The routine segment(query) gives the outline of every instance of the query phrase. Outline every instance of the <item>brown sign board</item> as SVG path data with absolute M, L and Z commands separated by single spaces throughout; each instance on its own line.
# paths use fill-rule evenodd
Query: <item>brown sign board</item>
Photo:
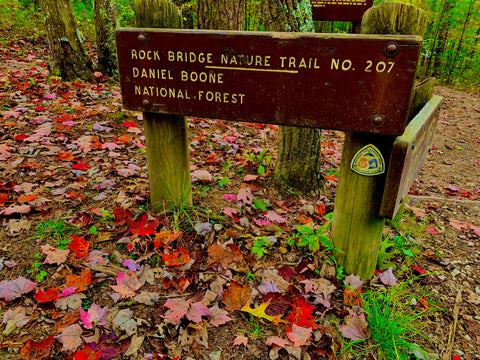
M 312 16 L 313 20 L 328 21 L 342 21 L 361 22 L 364 12 L 373 6 L 373 0 L 310 0 L 312 8 Z
M 439 112 L 439 108 L 442 98 L 439 96 L 433 96 L 430 100 L 407 126 L 403 135 L 396 138 L 392 150 L 380 212 L 381 217 L 393 219 L 396 215 L 408 193 L 411 186 L 418 174 L 430 150 L 435 132 Z
M 129 28 L 117 30 L 117 46 L 123 103 L 126 108 L 132 110 L 252 122 L 399 135 L 404 131 L 422 37 L 401 35 L 356 35 L 250 32 Z

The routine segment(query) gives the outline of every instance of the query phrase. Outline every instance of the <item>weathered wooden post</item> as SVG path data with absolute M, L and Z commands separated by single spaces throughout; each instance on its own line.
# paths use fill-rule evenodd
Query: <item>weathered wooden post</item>
M 153 103 L 149 96 L 145 96 L 142 102 L 144 107 L 143 118 L 148 168 L 151 206 L 154 211 L 163 211 L 167 209 L 171 209 L 173 205 L 192 204 L 188 141 L 188 130 L 185 116 L 155 113 L 147 112 Z M 148 28 L 182 28 L 182 13 L 175 4 L 168 0 L 136 0 L 135 9 L 137 26 Z M 147 35 L 141 33 L 138 37 L 138 44 L 131 45 L 139 51 L 147 44 L 149 40 Z
M 375 271 L 384 225 L 385 219 L 380 216 L 380 207 L 382 199 L 386 173 L 394 138 L 390 136 L 353 132 L 346 132 L 338 184 L 335 201 L 335 210 L 332 229 L 332 238 L 336 248 L 342 251 L 337 253 L 338 263 L 345 268 L 346 273 L 354 273 L 365 279 L 371 278 Z M 386 34 L 423 35 L 425 31 L 425 23 L 426 19 L 423 11 L 412 5 L 393 2 L 384 2 L 379 5 L 368 10 L 363 16 L 361 30 L 362 34 Z M 379 162 L 383 161 L 383 167 L 380 171 L 365 175 L 353 171 L 356 156 L 361 155 L 362 148 L 364 153 L 373 152 L 375 156 L 368 158 Z M 372 122 L 380 126 L 385 120 L 382 114 L 372 117 Z M 392 44 L 391 49 L 385 49 L 393 54 L 402 50 Z M 395 91 L 393 88 L 385 91 Z

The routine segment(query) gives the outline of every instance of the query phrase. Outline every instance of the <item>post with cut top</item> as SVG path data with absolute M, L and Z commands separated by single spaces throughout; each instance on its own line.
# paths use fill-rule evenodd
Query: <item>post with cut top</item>
M 145 110 L 143 115 L 150 193 L 150 201 L 153 211 L 163 211 L 169 209 L 173 206 L 192 205 L 192 197 L 189 161 L 188 132 L 186 116 L 147 112 L 153 101 L 145 97 L 142 102 Z M 135 0 L 135 10 L 137 26 L 148 28 L 182 28 L 182 13 L 175 4 L 168 0 Z M 147 35 L 141 34 L 138 37 L 138 49 L 147 44 L 149 40 Z
M 368 279 L 372 277 L 376 267 L 385 221 L 379 214 L 385 182 L 385 175 L 395 137 L 368 133 L 346 132 L 339 177 L 335 200 L 335 209 L 332 228 L 332 237 L 335 247 L 340 250 L 336 255 L 339 265 L 344 267 L 345 274 L 351 273 L 359 275 L 363 279 Z M 388 1 L 368 10 L 363 16 L 361 30 L 361 34 L 384 34 L 423 35 L 425 31 L 426 18 L 423 11 L 412 5 Z M 384 160 L 384 167 L 381 173 L 360 174 L 355 171 L 356 167 L 369 168 L 360 162 L 368 160 L 379 162 Z M 384 120 L 381 113 L 372 117 L 372 122 L 381 125 Z M 392 51 L 400 50 L 392 47 Z

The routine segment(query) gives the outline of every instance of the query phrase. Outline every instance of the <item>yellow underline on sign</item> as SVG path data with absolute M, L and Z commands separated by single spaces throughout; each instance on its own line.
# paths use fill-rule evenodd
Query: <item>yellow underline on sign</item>
M 205 66 L 205 68 L 210 69 L 219 69 L 234 70 L 249 71 L 270 72 L 291 73 L 298 73 L 298 70 L 290 70 L 270 69 L 252 68 L 234 67 L 214 66 Z

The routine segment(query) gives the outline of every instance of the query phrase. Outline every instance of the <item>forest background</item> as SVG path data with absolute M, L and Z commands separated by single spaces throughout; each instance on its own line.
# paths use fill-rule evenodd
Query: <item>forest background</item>
M 476 93 L 480 92 L 480 0 L 410 0 L 404 2 L 412 4 L 426 11 L 428 20 L 419 70 L 419 77 L 423 78 L 433 76 L 437 78 L 437 83 Z M 10 17 L 9 24 L 4 23 L 0 24 L 1 28 L 23 28 L 24 23 L 43 22 L 43 16 L 39 0 L 22 0 L 10 1 L 0 0 L 0 11 L 10 13 L 13 9 L 15 17 Z M 95 40 L 94 17 L 94 0 L 72 0 L 75 13 L 80 28 L 87 43 Z M 243 17 L 243 30 L 254 31 L 260 31 L 264 30 L 261 19 L 260 0 L 244 1 Z M 119 26 L 124 27 L 135 26 L 134 0 L 117 0 Z M 197 24 L 197 0 L 186 1 L 176 0 L 174 2 L 182 9 L 184 21 L 183 28 L 195 28 Z M 314 21 L 315 32 L 349 33 L 352 28 L 352 23 L 342 22 Z M 376 0 L 373 5 L 378 5 L 383 0 Z M 42 29 L 41 25 L 30 29 Z M 40 32 L 35 36 L 43 36 Z

